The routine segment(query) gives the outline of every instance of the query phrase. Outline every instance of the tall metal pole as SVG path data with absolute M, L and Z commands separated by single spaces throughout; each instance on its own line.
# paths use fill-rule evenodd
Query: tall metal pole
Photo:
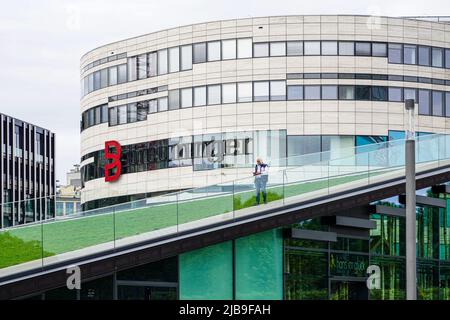
M 405 107 L 408 117 L 408 123 L 406 131 L 405 154 L 406 202 L 406 296 L 407 300 L 417 300 L 416 252 L 416 197 L 415 164 L 415 140 L 414 107 L 414 99 L 409 99 L 405 101 Z

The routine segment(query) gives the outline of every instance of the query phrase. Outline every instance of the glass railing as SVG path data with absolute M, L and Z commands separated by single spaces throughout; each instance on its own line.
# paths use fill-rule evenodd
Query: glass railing
M 248 176 L 218 184 L 183 191 L 98 209 L 86 211 L 73 215 L 0 230 L 0 278 L 22 271 L 33 269 L 129 245 L 223 223 L 231 222 L 247 216 L 256 216 L 266 209 L 293 203 L 297 203 L 403 177 L 405 173 L 404 160 L 405 140 L 397 140 L 355 148 L 346 156 L 334 156 L 328 153 L 314 154 L 287 159 L 301 164 L 293 166 L 280 165 L 270 167 L 267 185 L 267 204 L 255 205 L 255 181 L 250 168 Z M 416 147 L 417 173 L 450 165 L 450 136 L 434 134 L 417 137 Z M 16 214 L 18 207 L 28 208 L 18 215 L 34 215 L 33 199 L 28 199 L 21 202 L 5 203 L 0 207 L 5 215 Z

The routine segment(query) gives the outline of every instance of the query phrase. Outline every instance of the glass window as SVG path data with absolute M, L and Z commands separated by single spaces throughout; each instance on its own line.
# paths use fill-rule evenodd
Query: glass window
M 221 102 L 221 85 L 219 84 L 217 85 L 210 85 L 207 87 L 208 93 L 207 104 L 210 105 L 220 104 Z
M 144 121 L 147 119 L 148 105 L 147 101 L 143 102 L 138 102 L 137 105 L 137 121 Z
M 132 123 L 137 121 L 137 107 L 136 103 L 132 103 L 127 105 L 127 123 Z
M 448 92 L 446 93 L 445 102 L 446 102 L 445 107 L 445 114 L 448 118 L 450 115 L 450 92 Z
M 444 96 L 443 92 L 439 91 L 433 91 L 432 94 L 432 115 L 435 116 L 443 116 L 444 114 L 443 106 L 444 100 Z
M 153 99 L 148 101 L 148 113 L 156 113 L 158 110 L 158 101 L 157 99 Z
M 94 71 L 94 78 L 93 89 L 94 91 L 100 89 L 100 71 L 96 71 L 95 73 Z
M 450 49 L 446 49 L 445 52 L 445 68 L 450 68 Z
M 400 44 L 389 44 L 388 47 L 388 62 L 391 63 L 403 63 L 402 54 L 402 45 Z
M 270 45 L 270 56 L 286 56 L 286 43 L 284 42 L 271 42 Z
M 420 115 L 430 115 L 430 91 L 428 90 L 419 90 L 419 98 L 418 102 L 419 106 L 419 110 L 418 111 Z
M 88 92 L 92 92 L 94 89 L 94 74 L 92 73 L 87 76 L 88 80 Z
M 301 41 L 288 41 L 287 44 L 287 55 L 290 56 L 298 56 L 303 55 L 303 42 Z
M 103 123 L 108 122 L 108 105 L 106 104 L 102 106 L 101 107 L 101 122 Z
M 193 45 L 193 63 L 201 63 L 206 62 L 206 43 L 204 42 L 202 43 L 197 43 Z
M 416 55 L 417 50 L 417 46 L 413 45 L 404 45 L 404 63 L 407 64 L 417 64 Z
M 240 58 L 251 58 L 252 56 L 252 40 L 251 38 L 247 38 L 245 39 L 238 39 L 237 42 L 238 48 L 237 53 L 237 57 Z
M 373 101 L 387 101 L 388 99 L 388 89 L 387 87 L 379 86 L 373 86 L 371 90 L 372 98 Z
M 320 55 L 321 49 L 320 51 L 321 46 L 320 45 L 320 41 L 304 41 L 304 55 Z
M 108 86 L 108 69 L 106 68 L 101 70 L 100 71 L 100 88 L 104 88 Z
M 418 63 L 419 65 L 428 66 L 430 65 L 430 47 L 426 46 L 419 46 L 418 51 Z
M 237 84 L 237 91 L 238 95 L 237 102 L 251 102 L 252 100 L 252 82 L 242 82 Z
M 281 101 L 286 100 L 286 82 L 284 81 L 271 81 L 270 84 L 270 100 L 275 101 Z
M 309 86 L 304 86 L 304 99 L 307 100 L 319 100 L 321 97 L 321 87 L 318 85 L 307 85 Z
M 354 86 L 346 86 L 342 85 L 340 86 L 339 87 L 339 99 L 342 100 L 354 100 L 355 98 L 355 90 Z
M 100 124 L 101 122 L 101 107 L 96 107 L 95 110 L 95 125 Z
M 356 86 L 355 94 L 356 100 L 370 100 L 371 96 L 371 87 L 369 86 Z
M 269 99 L 269 82 L 267 81 L 258 81 L 253 83 L 253 89 L 254 97 L 254 101 L 268 101 Z
M 206 86 L 201 86 L 199 87 L 195 87 L 194 90 L 194 106 L 202 106 L 206 105 Z
M 231 39 L 227 40 L 222 40 L 222 59 L 225 60 L 232 59 L 236 59 L 236 40 L 234 39 Z
M 137 79 L 137 57 L 130 57 L 132 58 L 128 58 L 127 66 L 128 72 L 128 81 L 133 81 Z
M 386 57 L 387 55 L 387 44 L 385 43 L 372 43 L 372 56 L 381 57 Z
M 148 54 L 148 68 L 147 66 L 148 73 L 148 77 L 158 76 L 157 75 L 158 66 L 157 63 L 157 52 L 153 52 Z
M 167 74 L 168 68 L 168 64 L 167 49 L 163 49 L 158 51 L 158 75 Z
M 269 55 L 269 44 L 267 43 L 255 43 L 253 44 L 254 52 L 254 57 L 268 57 Z
M 95 123 L 95 108 L 92 108 L 88 110 L 88 127 L 90 127 L 94 125 Z
M 109 84 L 110 86 L 118 84 L 117 83 L 117 66 L 114 66 L 109 68 Z
M 167 97 L 160 97 L 162 98 L 158 98 L 158 111 L 167 111 L 168 109 L 168 101 Z
M 353 56 L 354 54 L 354 42 L 339 42 L 339 55 L 344 56 Z
M 289 85 L 291 86 L 287 86 L 287 99 L 290 100 L 303 100 L 303 86 L 299 85 Z
M 221 42 L 219 41 L 214 41 L 212 42 L 208 42 L 207 47 L 208 62 L 209 61 L 216 61 L 221 60 Z
M 117 117 L 118 119 L 118 124 L 126 124 L 127 122 L 127 106 L 125 105 L 123 106 L 121 106 L 117 107 L 118 113 Z
M 169 48 L 169 72 L 178 72 L 179 70 L 180 61 L 179 52 L 179 47 L 172 47 L 174 48 Z
M 337 42 L 335 41 L 322 41 L 322 55 L 337 55 L 338 48 L 337 47 Z
M 416 89 L 408 88 L 404 88 L 404 100 L 412 99 L 416 101 L 417 101 L 416 93 Z
M 181 70 L 191 70 L 192 68 L 192 45 L 186 45 L 181 47 Z
M 355 54 L 358 56 L 371 56 L 371 43 L 367 42 L 356 42 L 355 45 Z
M 235 103 L 236 101 L 236 84 L 234 83 L 228 83 L 226 84 L 222 84 L 222 103 Z
M 114 108 L 109 108 L 109 126 L 113 126 L 117 125 L 117 107 L 112 107 Z
M 181 108 L 185 108 L 192 107 L 192 88 L 183 88 L 185 89 L 181 89 Z
M 402 102 L 403 100 L 402 92 L 402 88 L 389 87 L 388 93 L 389 97 L 389 101 L 398 102 Z
M 147 76 L 147 54 L 142 54 L 138 56 L 137 57 L 137 78 L 140 79 L 145 79 Z
M 338 96 L 338 91 L 337 86 L 329 85 L 323 85 L 322 88 L 322 99 L 325 100 L 337 100 Z
M 177 89 L 175 90 L 170 90 L 168 93 L 168 106 L 169 110 L 172 110 L 179 109 L 179 90 Z
M 443 49 L 441 48 L 432 48 L 432 66 L 435 67 L 443 67 Z

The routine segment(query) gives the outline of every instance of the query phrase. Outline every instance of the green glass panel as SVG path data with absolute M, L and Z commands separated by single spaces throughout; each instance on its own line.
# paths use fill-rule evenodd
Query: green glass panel
M 282 233 L 280 229 L 274 229 L 235 240 L 235 273 L 236 299 L 245 299 L 249 300 L 256 299 L 262 300 L 266 299 L 275 300 L 279 300 L 283 299 L 283 248 Z
M 233 298 L 233 283 L 232 279 L 233 275 L 232 266 L 232 242 L 225 242 L 218 244 L 179 255 L 179 291 L 180 299 L 188 300 L 190 299 L 195 300 L 199 299 L 212 300 L 219 300 L 217 299 L 229 300 Z

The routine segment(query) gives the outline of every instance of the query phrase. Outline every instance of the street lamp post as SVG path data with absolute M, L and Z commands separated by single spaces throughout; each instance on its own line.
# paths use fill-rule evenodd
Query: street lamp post
M 414 99 L 407 99 L 405 102 L 405 107 L 408 117 L 406 130 L 405 153 L 405 173 L 406 187 L 405 191 L 406 197 L 406 296 L 407 300 L 417 300 L 417 291 L 416 287 L 417 283 L 416 270 L 416 193 L 415 170 L 415 122 L 414 111 L 415 105 Z

